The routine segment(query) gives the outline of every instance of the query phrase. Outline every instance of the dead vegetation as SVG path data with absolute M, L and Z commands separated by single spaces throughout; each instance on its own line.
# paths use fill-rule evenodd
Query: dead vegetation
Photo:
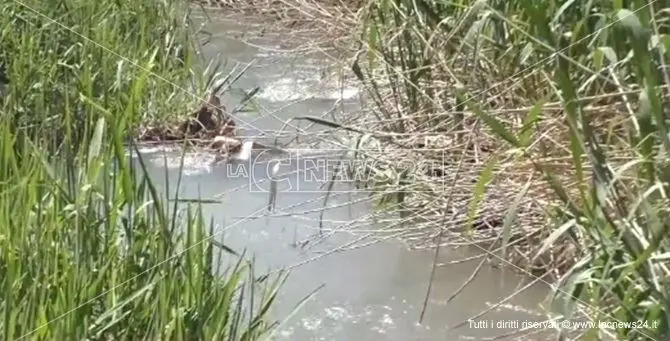
M 185 143 L 189 146 L 218 152 L 222 154 L 232 154 L 238 152 L 242 145 L 241 141 L 237 138 L 235 121 L 222 104 L 218 96 L 219 91 L 224 83 L 210 92 L 207 102 L 202 104 L 199 108 L 182 120 L 174 122 L 158 122 L 142 127 L 137 138 L 140 143 Z

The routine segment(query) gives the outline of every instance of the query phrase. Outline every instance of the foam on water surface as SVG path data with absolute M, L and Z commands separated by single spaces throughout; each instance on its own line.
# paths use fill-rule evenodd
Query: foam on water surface
M 184 175 L 194 175 L 206 173 L 211 173 L 212 169 L 212 164 L 216 158 L 215 154 L 206 152 L 189 152 L 184 155 L 182 161 L 182 154 L 178 148 L 167 146 L 156 146 L 152 147 L 146 147 L 138 148 L 144 160 L 156 167 L 166 167 L 170 170 L 178 169 L 181 167 Z M 139 157 L 135 152 L 129 153 L 133 159 Z
M 304 80 L 287 77 L 275 80 L 268 83 L 263 91 L 259 94 L 259 98 L 273 102 L 286 102 L 309 99 L 346 100 L 357 98 L 359 92 L 357 88 L 353 87 L 345 87 L 341 88 L 332 86 L 320 86 L 313 81 L 308 80 Z
M 357 307 L 351 304 L 345 304 L 341 305 L 334 305 L 323 309 L 321 313 L 311 315 L 300 319 L 296 326 L 288 326 L 278 333 L 281 339 L 294 339 L 299 336 L 304 337 L 308 336 L 323 338 L 330 340 L 324 333 L 318 333 L 326 326 L 339 325 L 341 326 L 347 324 L 368 328 L 373 334 L 384 335 L 397 329 L 398 326 L 396 322 L 398 318 L 397 313 L 390 307 L 386 305 L 369 305 Z M 414 333 L 421 333 L 429 330 L 426 326 L 418 325 L 413 325 Z

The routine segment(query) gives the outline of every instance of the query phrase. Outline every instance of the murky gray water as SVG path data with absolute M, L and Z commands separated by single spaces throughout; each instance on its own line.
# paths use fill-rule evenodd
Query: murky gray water
M 203 212 L 218 224 L 217 237 L 236 250 L 247 249 L 248 255 L 255 255 L 259 271 L 289 267 L 292 271 L 284 286 L 275 313 L 281 319 L 304 297 L 320 286 L 325 285 L 278 333 L 278 340 L 435 340 L 478 339 L 511 333 L 518 328 L 501 328 L 500 321 L 542 321 L 540 304 L 548 292 L 545 285 L 534 285 L 477 320 L 489 322 L 485 329 L 466 322 L 461 328 L 449 329 L 495 304 L 529 281 L 518 276 L 487 267 L 451 302 L 446 301 L 471 275 L 477 263 L 470 262 L 438 268 L 423 324 L 418 323 L 433 260 L 433 251 L 408 251 L 401 243 L 390 240 L 376 242 L 370 232 L 385 227 L 383 223 L 375 223 L 374 214 L 364 196 L 343 190 L 329 199 L 329 206 L 338 206 L 325 212 L 321 231 L 324 238 L 319 238 L 319 221 L 325 193 L 322 180 L 296 175 L 279 184 L 280 191 L 275 210 L 271 215 L 267 211 L 268 200 L 267 161 L 232 163 L 210 167 L 211 155 L 187 155 L 180 193 L 181 198 L 220 198 L 223 203 L 206 205 Z M 247 62 L 256 59 L 258 63 L 237 83 L 238 87 L 248 89 L 261 85 L 263 91 L 260 95 L 261 113 L 237 114 L 238 125 L 243 125 L 247 136 L 273 136 L 292 115 L 321 115 L 332 108 L 337 98 L 337 86 L 320 83 L 319 70 L 327 62 L 313 55 L 275 53 L 245 44 L 231 38 L 248 27 L 214 16 L 215 21 L 206 27 L 215 36 L 205 52 L 212 57 L 217 51 L 233 61 Z M 167 180 L 175 184 L 180 155 L 176 152 L 147 151 L 151 175 L 161 184 L 166 173 L 163 163 L 167 155 Z M 471 256 L 471 250 L 444 250 L 439 261 L 443 263 Z M 291 172 L 315 164 L 283 159 L 281 172 Z M 344 88 L 344 110 L 355 110 L 357 101 L 354 89 Z M 235 98 L 228 98 L 227 107 L 235 106 Z M 539 335 L 531 335 L 527 339 L 540 340 Z M 269 43 L 282 44 L 276 37 Z M 294 99 L 303 101 L 288 106 Z M 501 341 L 515 338 L 502 336 Z M 268 113 L 283 107 L 280 112 Z

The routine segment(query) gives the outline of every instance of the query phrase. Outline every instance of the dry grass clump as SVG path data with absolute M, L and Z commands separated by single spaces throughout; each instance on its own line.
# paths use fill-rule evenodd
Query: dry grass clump
M 549 223 L 547 216 L 550 205 L 556 202 L 554 195 L 546 189 L 546 184 L 530 163 L 519 161 L 519 155 L 500 143 L 469 114 L 465 114 L 465 120 L 473 123 L 464 125 L 462 133 L 431 131 L 425 128 L 421 132 L 413 130 L 394 136 L 392 143 L 383 143 L 376 149 L 361 147 L 360 157 L 376 160 L 373 167 L 363 161 L 364 169 L 355 170 L 366 174 L 365 179 L 371 179 L 373 183 L 367 188 L 375 195 L 385 193 L 396 198 L 399 191 L 404 193 L 402 205 L 405 211 L 403 218 L 414 227 L 401 237 L 417 248 L 434 247 L 436 243 L 455 246 L 469 244 L 477 244 L 487 248 L 497 239 L 497 252 L 501 246 L 498 238 L 503 232 L 506 220 L 514 219 L 515 226 L 508 231 L 510 252 L 516 260 L 513 264 L 524 267 L 532 266 L 533 271 L 552 269 L 565 270 L 577 256 L 557 249 L 547 250 L 536 260 L 529 260 L 543 244 L 539 242 L 550 232 L 545 228 Z M 558 157 L 552 156 L 542 160 L 543 164 L 566 173 L 563 179 L 568 179 L 570 163 Z M 517 206 L 514 215 L 510 215 L 509 206 L 513 203 Z M 481 181 L 482 173 L 490 173 L 488 181 Z M 415 225 L 417 220 L 422 221 L 418 230 Z M 402 180 L 403 169 L 408 171 Z M 355 174 L 351 177 L 361 177 Z

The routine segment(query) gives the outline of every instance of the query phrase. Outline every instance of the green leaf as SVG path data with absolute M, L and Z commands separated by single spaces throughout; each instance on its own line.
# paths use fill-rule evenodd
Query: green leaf
M 144 286 L 130 295 L 122 301 L 117 304 L 106 311 L 97 318 L 93 325 L 97 326 L 101 325 L 104 321 L 113 316 L 117 316 L 117 317 L 101 328 L 97 330 L 99 332 L 103 331 L 111 327 L 116 323 L 120 321 L 117 315 L 121 312 L 124 307 L 137 299 L 142 295 L 154 287 L 155 282 L 151 282 Z M 124 315 L 133 311 L 128 310 Z
M 91 167 L 94 160 L 100 155 L 100 151 L 103 139 L 105 127 L 105 117 L 100 117 L 97 122 L 96 125 L 93 136 L 92 136 L 89 147 L 88 160 L 88 166 Z
M 571 219 L 566 222 L 557 228 L 543 241 L 542 245 L 533 258 L 531 262 L 533 262 L 553 245 L 557 242 L 558 239 L 562 236 L 571 228 L 576 225 L 575 219 Z
M 641 24 L 638 18 L 635 13 L 629 10 L 625 9 L 620 9 L 617 13 L 618 24 L 626 28 L 632 35 L 634 40 L 640 40 L 646 42 L 648 38 L 647 37 L 649 33 L 647 29 Z
M 467 224 L 468 228 L 474 226 L 475 217 L 478 211 L 479 205 L 485 194 L 487 185 L 492 181 L 493 177 L 493 171 L 497 163 L 497 159 L 494 157 L 490 157 L 487 161 L 484 168 L 481 173 L 476 182 L 472 192 L 472 199 L 470 202 L 469 207 L 468 222 Z
M 520 54 L 520 62 L 519 60 L 520 65 L 525 66 L 523 65 L 528 65 L 528 60 L 532 55 L 534 51 L 534 45 L 532 42 L 528 42 L 521 51 Z
M 563 3 L 555 13 L 553 18 L 552 21 L 552 25 L 556 25 L 559 22 L 560 18 L 563 14 L 575 1 L 576 0 L 568 0 Z
M 505 257 L 508 243 L 510 239 L 511 233 L 511 229 L 517 218 L 518 209 L 524 198 L 525 198 L 532 183 L 532 176 L 531 176 L 524 187 L 517 195 L 514 201 L 508 210 L 505 216 L 503 221 L 502 236 L 502 247 L 503 257 Z
M 608 60 L 609 65 L 613 65 L 617 63 L 618 59 L 615 50 L 610 47 L 606 46 L 602 46 L 597 48 L 593 53 L 594 66 L 595 70 L 601 70 L 604 64 L 603 62 L 605 58 Z
M 519 144 L 524 148 L 528 148 L 532 142 L 531 138 L 533 131 L 532 126 L 537 123 L 542 112 L 543 107 L 545 103 L 545 99 L 536 103 L 525 118 L 523 122 L 522 130 L 519 136 Z
M 505 140 L 513 146 L 519 148 L 521 145 L 515 136 L 508 130 L 504 126 L 500 121 L 481 110 L 478 105 L 474 103 L 471 99 L 464 99 L 462 95 L 457 94 L 458 102 L 461 103 L 465 103 L 475 114 L 479 118 L 497 135 Z

